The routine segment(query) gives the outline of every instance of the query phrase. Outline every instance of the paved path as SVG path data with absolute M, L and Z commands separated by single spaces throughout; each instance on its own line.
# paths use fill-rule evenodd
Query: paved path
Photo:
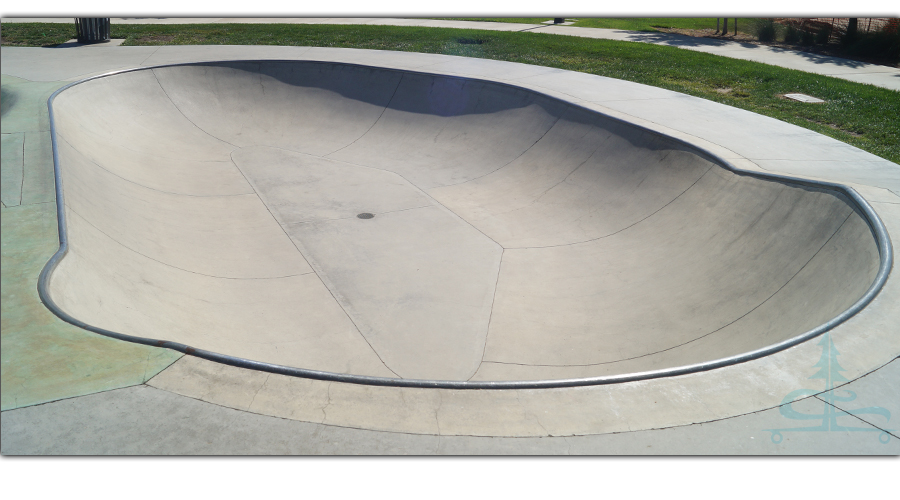
M 748 43 L 708 38 L 692 37 L 675 34 L 539 24 L 526 24 L 396 18 L 113 18 L 112 23 L 129 24 L 243 23 L 333 24 L 411 26 L 528 32 L 647 43 L 670 46 L 734 58 L 758 62 L 806 72 L 834 77 L 900 91 L 900 68 L 873 64 L 841 58 Z M 71 18 L 5 18 L 2 22 L 72 22 Z
M 832 332 L 845 377 L 854 381 L 837 394 L 843 399 L 851 389 L 857 399 L 841 402 L 810 377 L 824 350 L 812 341 L 770 357 L 702 374 L 637 383 L 558 391 L 411 391 L 325 383 L 231 368 L 186 355 L 154 377 L 162 364 L 150 370 L 131 361 L 131 375 L 99 389 L 108 391 L 81 398 L 81 389 L 53 396 L 56 402 L 3 412 L 3 453 L 202 453 L 426 453 L 639 453 L 649 445 L 667 453 L 897 453 L 895 436 L 879 442 L 884 431 L 895 432 L 888 416 L 900 414 L 895 357 L 900 350 L 894 331 L 900 285 L 891 279 L 872 305 Z M 680 139 L 717 154 L 741 168 L 828 179 L 852 185 L 877 208 L 895 239 L 900 232 L 900 184 L 895 164 L 818 134 L 727 106 L 627 82 L 522 65 L 437 55 L 297 47 L 174 46 L 64 49 L 2 48 L 4 85 L 46 92 L 39 82 L 63 82 L 116 69 L 198 60 L 299 58 L 357 63 L 502 81 L 564 99 Z M 791 409 L 808 414 L 834 414 L 842 427 L 862 430 L 783 431 L 783 442 L 773 443 L 771 429 L 787 429 L 810 425 L 788 417 Z M 33 178 L 33 162 L 17 160 L 18 148 L 3 146 L 4 162 L 27 169 L 21 178 Z M 809 387 L 815 391 L 782 412 L 778 407 L 789 392 Z M 40 98 L 23 115 L 47 120 Z M 31 347 L 40 355 L 42 349 L 81 357 L 76 348 L 67 351 L 52 345 Z M 9 328 L 4 313 L 4 353 L 20 327 Z M 877 406 L 888 412 L 851 415 L 840 412 Z M 33 289 L 34 277 L 25 275 L 21 289 Z M 4 235 L 4 269 L 11 240 Z M 22 360 L 4 357 L 4 370 Z M 3 185 L 16 169 L 4 169 Z M 748 129 L 769 131 L 761 135 L 740 132 Z M 66 340 L 65 349 L 84 344 Z M 127 362 L 131 353 L 113 355 Z M 33 236 L 15 235 L 26 243 Z M 2 208 L 6 219 L 14 208 Z M 3 393 L 9 381 L 4 371 Z M 144 409 L 160 407 L 156 415 Z M 32 255 L 35 262 L 47 255 Z M 175 434 L 180 440 L 162 439 Z
M 890 436 L 854 417 L 842 416 L 842 424 L 866 431 L 851 430 L 783 432 L 773 440 L 773 433 L 764 429 L 784 428 L 786 420 L 777 408 L 708 423 L 663 429 L 583 436 L 524 437 L 447 436 L 376 431 L 279 418 L 220 406 L 143 385 L 131 387 L 5 412 L 2 419 L 2 454 L 7 455 L 323 455 L 792 455 L 900 455 L 900 440 L 896 431 Z M 900 377 L 900 360 L 864 378 L 873 383 L 868 387 L 852 388 L 873 402 L 900 397 L 897 387 L 891 383 Z M 794 408 L 808 413 L 822 413 L 829 405 L 821 399 L 813 398 Z M 893 392 L 872 393 L 878 385 Z

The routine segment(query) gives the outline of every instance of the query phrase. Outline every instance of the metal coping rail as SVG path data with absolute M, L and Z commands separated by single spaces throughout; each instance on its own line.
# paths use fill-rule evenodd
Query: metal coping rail
M 224 60 L 169 64 L 114 71 L 73 82 L 55 91 L 48 100 L 60 247 L 41 270 L 37 286 L 40 299 L 48 309 L 61 319 L 77 327 L 116 339 L 157 347 L 166 348 L 222 364 L 272 373 L 311 379 L 377 386 L 447 389 L 545 389 L 613 384 L 696 373 L 754 360 L 783 350 L 819 336 L 846 321 L 867 306 L 882 289 L 892 268 L 893 254 L 892 246 L 885 226 L 870 204 L 852 188 L 841 184 L 768 173 L 751 172 L 739 169 L 723 158 L 688 142 L 565 100 L 546 95 L 538 91 L 506 83 L 482 79 L 332 61 L 307 60 L 264 59 L 260 60 Z M 600 115 L 607 119 L 660 136 L 707 158 L 736 174 L 839 192 L 848 198 L 862 214 L 873 232 L 880 257 L 880 265 L 875 279 L 864 295 L 842 313 L 823 324 L 800 335 L 763 348 L 716 360 L 672 368 L 608 376 L 567 379 L 512 381 L 461 381 L 390 378 L 338 373 L 293 367 L 257 361 L 213 352 L 170 341 L 138 337 L 108 330 L 88 324 L 73 317 L 61 309 L 49 295 L 49 277 L 68 250 L 66 219 L 53 107 L 53 101 L 62 92 L 72 87 L 92 80 L 125 73 L 169 67 L 214 65 L 235 63 L 290 63 L 350 66 L 478 82 L 524 90 L 564 104 Z

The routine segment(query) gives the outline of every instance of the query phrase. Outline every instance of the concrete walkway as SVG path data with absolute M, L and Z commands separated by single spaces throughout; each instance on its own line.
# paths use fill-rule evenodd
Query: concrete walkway
M 649 43 L 669 46 L 762 63 L 823 75 L 900 91 L 900 68 L 873 64 L 841 58 L 748 43 L 708 38 L 693 37 L 659 32 L 646 32 L 540 24 L 527 24 L 396 18 L 111 18 L 113 24 L 176 24 L 199 23 L 260 23 L 376 25 L 431 27 L 543 33 L 590 38 Z M 2 22 L 51 22 L 72 23 L 72 18 L 4 18 Z
M 900 284 L 891 278 L 872 304 L 830 334 L 848 385 L 832 390 L 814 378 L 824 351 L 819 338 L 765 358 L 704 373 L 637 383 L 548 391 L 467 391 L 384 388 L 315 381 L 239 369 L 185 356 L 155 376 L 165 365 L 158 349 L 143 353 L 161 361 L 136 378 L 118 380 L 118 389 L 80 397 L 81 390 L 54 397 L 55 402 L 3 411 L 3 454 L 77 453 L 540 453 L 635 454 L 645 453 L 706 454 L 899 454 L 892 416 L 900 415 L 896 358 L 900 351 L 895 332 Z M 859 191 L 884 220 L 897 248 L 900 229 L 900 177 L 897 165 L 815 133 L 734 108 L 633 83 L 524 65 L 428 54 L 293 47 L 168 46 L 154 47 L 2 48 L 4 87 L 18 85 L 44 92 L 41 82 L 64 82 L 117 69 L 182 62 L 236 59 L 295 59 L 360 64 L 492 80 L 535 91 L 684 140 L 693 147 L 713 152 L 745 171 L 783 173 L 844 183 Z M 3 323 L 4 355 L 21 327 Z M 46 119 L 46 109 L 37 98 L 24 115 Z M 16 165 L 18 148 L 4 144 L 3 155 Z M 77 359 L 82 342 L 71 342 L 67 355 Z M 34 288 L 34 275 L 21 277 L 23 289 Z M 32 362 L 3 357 L 5 367 Z M 30 162 L 24 162 L 22 178 L 31 178 Z M 9 240 L 4 230 L 4 276 Z M 794 401 L 786 396 L 800 390 L 808 391 Z M 4 169 L 4 183 L 16 170 Z M 798 422 L 798 414 L 819 419 Z M 128 360 L 128 354 L 107 355 Z M 3 393 L 9 382 L 4 371 Z M 4 318 L 9 302 L 4 294 Z

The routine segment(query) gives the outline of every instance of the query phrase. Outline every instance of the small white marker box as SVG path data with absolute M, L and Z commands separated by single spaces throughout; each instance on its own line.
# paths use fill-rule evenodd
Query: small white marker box
M 790 94 L 785 94 L 784 97 L 793 100 L 808 103 L 824 103 L 825 101 L 821 99 L 810 96 L 803 94 L 795 93 Z

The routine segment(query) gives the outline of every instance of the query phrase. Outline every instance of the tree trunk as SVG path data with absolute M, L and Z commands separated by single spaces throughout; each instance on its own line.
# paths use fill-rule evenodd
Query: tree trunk
M 848 38 L 854 38 L 858 31 L 858 18 L 849 18 L 847 33 Z
M 724 18 L 724 26 L 722 32 L 723 35 L 727 34 L 728 30 L 728 18 Z

